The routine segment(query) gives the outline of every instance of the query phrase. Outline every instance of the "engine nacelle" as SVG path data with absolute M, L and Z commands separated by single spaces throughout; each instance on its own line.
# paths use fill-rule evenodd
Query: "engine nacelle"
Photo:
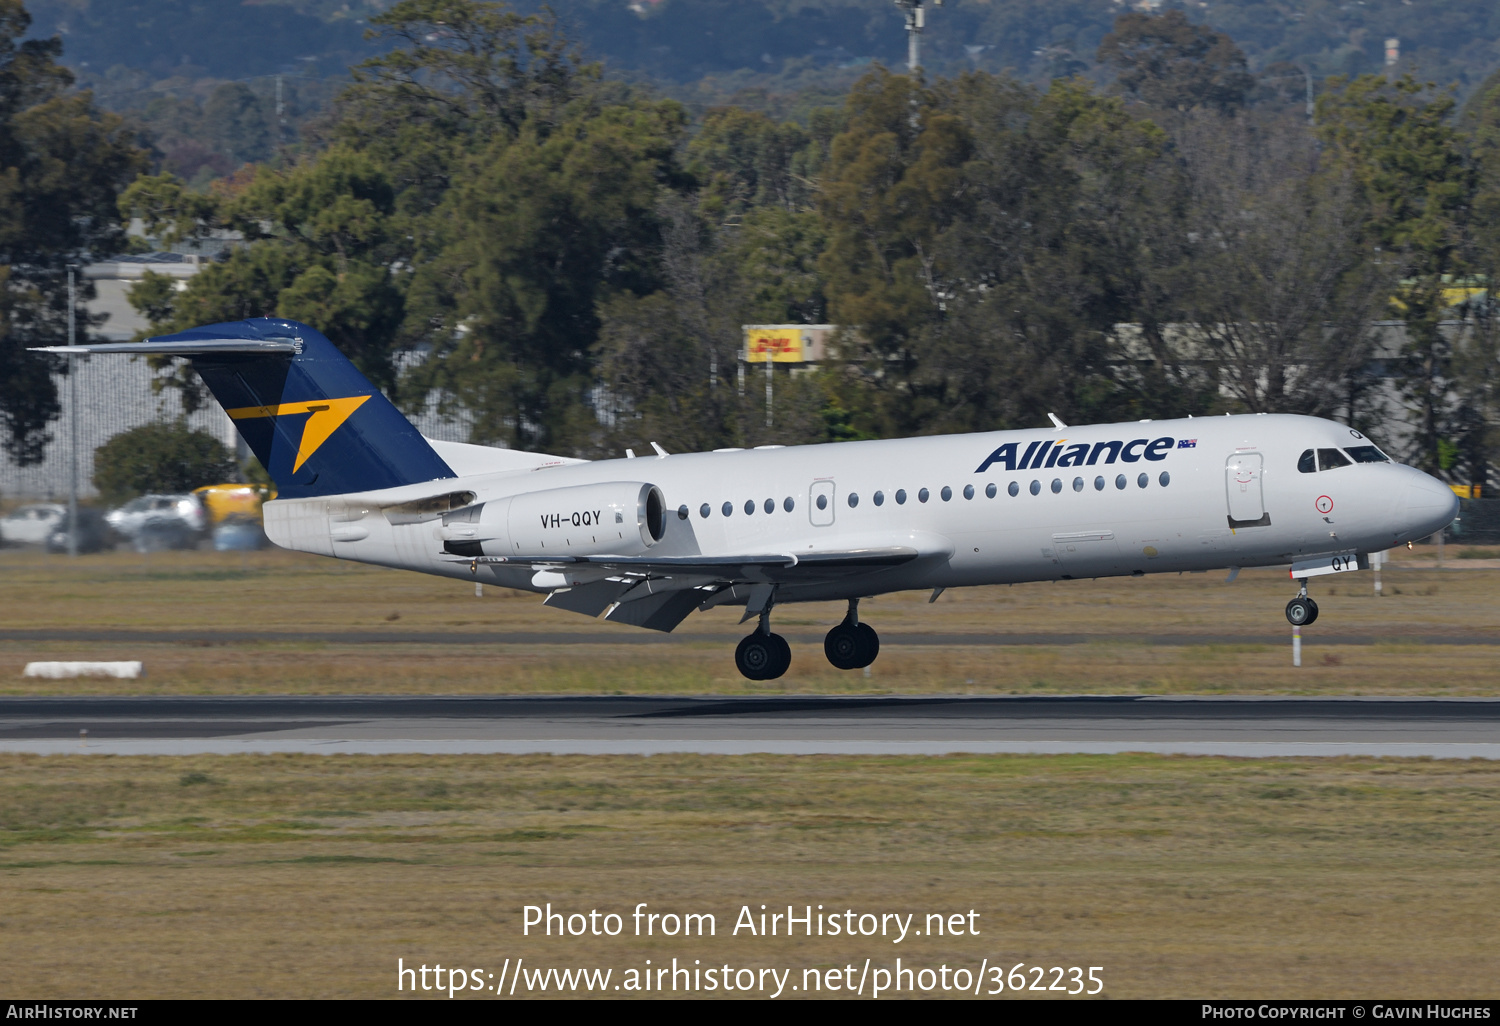
M 666 524 L 665 502 L 659 487 L 645 483 L 619 482 L 541 490 L 489 501 L 445 514 L 440 534 L 446 551 L 454 555 L 524 557 L 642 554 L 663 537 Z

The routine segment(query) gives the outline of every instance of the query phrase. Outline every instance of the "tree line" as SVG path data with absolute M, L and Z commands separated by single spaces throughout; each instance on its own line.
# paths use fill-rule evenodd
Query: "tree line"
M 1500 76 L 1487 82 L 1467 105 L 1409 75 L 1331 80 L 1311 124 L 1294 108 L 1249 102 L 1261 87 L 1233 40 L 1174 13 L 1121 15 L 1097 49 L 1111 84 L 1061 77 L 1042 88 L 985 71 L 925 79 L 874 67 L 841 102 L 787 122 L 729 105 L 696 117 L 646 87 L 609 78 L 581 55 L 553 18 L 475 0 L 402 0 L 372 22 L 382 54 L 360 63 L 302 156 L 196 190 L 171 173 L 142 174 L 142 149 L 68 84 L 50 44 L 23 43 L 20 0 L 0 0 L 11 50 L 0 54 L 0 82 L 32 80 L 0 114 L 0 159 L 18 190 L 55 137 L 24 135 L 29 110 L 63 103 L 94 144 L 84 165 L 60 163 L 55 180 L 90 179 L 54 195 L 60 235 L 10 234 L 0 404 L 12 453 L 26 458 L 46 435 L 48 364 L 19 350 L 58 333 L 57 271 L 67 260 L 119 250 L 127 217 L 169 242 L 232 229 L 246 242 L 178 288 L 148 276 L 131 295 L 157 332 L 248 316 L 280 314 L 316 325 L 397 401 L 414 410 L 435 393 L 473 418 L 474 440 L 593 457 L 656 441 L 674 450 L 1035 426 L 1051 412 L 1071 422 L 1232 412 L 1298 412 L 1337 417 L 1380 436 L 1382 379 L 1394 380 L 1414 430 L 1400 456 L 1459 480 L 1483 483 L 1497 440 L 1494 377 L 1500 330 L 1487 290 L 1500 262 Z M 744 323 L 842 324 L 833 359 L 813 373 L 779 381 L 770 425 L 758 389 L 741 397 L 735 378 Z M 1400 353 L 1377 367 L 1380 322 L 1398 322 Z

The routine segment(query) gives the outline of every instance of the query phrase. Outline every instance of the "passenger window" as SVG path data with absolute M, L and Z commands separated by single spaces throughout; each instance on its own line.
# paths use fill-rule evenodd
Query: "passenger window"
M 1084 487 L 1084 480 L 1080 477 L 1075 477 L 1072 483 L 1073 490 L 1076 492 L 1081 492 Z
M 1127 486 L 1127 478 L 1122 474 L 1116 476 L 1115 483 L 1117 490 L 1124 490 Z
M 689 510 L 687 505 L 683 504 L 678 507 L 677 514 L 680 520 L 687 520 L 689 516 Z
M 763 503 L 764 512 L 770 514 L 774 512 L 775 506 L 774 499 L 768 498 Z
M 744 507 L 744 511 L 746 515 L 750 515 L 754 513 L 756 508 L 755 500 L 751 499 L 752 500 L 746 500 Z
M 991 482 L 986 486 L 985 493 L 987 498 L 993 499 L 996 497 L 998 489 L 995 483 Z
M 1149 482 L 1149 476 L 1145 473 L 1140 473 L 1137 480 L 1138 487 L 1143 489 L 1147 487 Z
M 1343 450 L 1357 463 L 1387 463 L 1392 461 L 1374 445 L 1368 446 L 1350 447 Z
M 1319 470 L 1323 471 L 1351 465 L 1351 461 L 1339 450 L 1334 448 L 1319 448 L 1318 453 Z
M 783 507 L 785 511 L 789 513 L 793 511 L 795 506 L 794 498 L 787 496 L 783 502 Z
M 727 517 L 733 514 L 733 506 L 731 502 L 725 501 L 722 506 L 721 510 L 723 515 Z
M 849 492 L 847 498 L 847 503 L 852 508 L 857 507 L 859 503 L 859 498 L 858 494 L 854 492 Z
M 872 500 L 873 498 L 874 505 L 878 507 L 883 505 L 884 499 L 884 495 L 883 491 L 877 490 L 873 495 Z
M 930 499 L 930 493 L 928 489 L 924 487 L 918 491 L 918 498 L 920 502 L 925 503 Z
M 1301 455 L 1298 460 L 1297 468 L 1300 473 L 1308 474 L 1316 472 L 1314 453 L 1314 449 L 1307 449 Z
M 1159 474 L 1158 481 L 1162 487 L 1168 486 L 1170 482 L 1170 476 L 1168 472 L 1164 471 Z
M 828 498 L 826 494 L 818 494 L 815 504 L 819 510 L 825 510 L 828 506 Z
M 1059 493 L 1062 489 L 1062 483 L 1060 479 L 1054 479 L 1051 484 L 1051 491 L 1055 494 Z
M 895 495 L 895 497 L 897 504 L 904 504 L 907 498 L 907 494 L 904 489 L 898 489 Z
M 940 495 L 943 501 L 947 502 L 951 500 L 953 494 L 950 486 L 944 486 L 941 490 Z
M 706 518 L 710 515 L 711 509 L 709 504 L 705 503 L 700 506 L 699 514 L 701 518 Z
M 1019 484 L 1015 481 L 1011 481 L 1007 489 L 1008 494 L 1013 497 L 1017 496 L 1019 492 Z
M 1094 483 L 1095 491 L 1102 491 L 1106 486 L 1105 478 L 1101 476 L 1096 476 Z
M 1030 483 L 1029 490 L 1032 495 L 1039 495 L 1041 488 L 1040 482 L 1038 480 L 1034 480 Z

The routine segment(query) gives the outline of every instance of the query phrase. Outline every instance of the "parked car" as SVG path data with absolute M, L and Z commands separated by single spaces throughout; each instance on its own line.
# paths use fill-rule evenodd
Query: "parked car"
M 96 553 L 113 544 L 109 528 L 102 513 L 91 507 L 79 506 L 78 513 L 77 548 L 78 553 Z M 46 550 L 53 553 L 67 553 L 69 549 L 69 524 L 66 513 L 46 539 Z
M 130 542 L 137 551 L 145 552 L 195 547 L 202 538 L 208 525 L 208 517 L 203 502 L 193 494 L 145 495 L 132 500 L 107 514 L 105 519 L 111 529 Z
M 0 543 L 15 545 L 43 545 L 57 525 L 66 518 L 67 506 L 47 503 L 22 506 L 11 513 L 0 519 Z
M 255 551 L 265 546 L 268 541 L 264 532 L 262 521 L 258 518 L 241 514 L 229 514 L 212 530 L 212 543 L 215 551 Z

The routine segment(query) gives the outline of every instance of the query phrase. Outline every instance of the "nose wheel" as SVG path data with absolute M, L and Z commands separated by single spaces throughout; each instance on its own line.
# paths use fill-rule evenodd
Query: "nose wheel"
M 859 669 L 870 665 L 879 654 L 879 635 L 867 624 L 860 622 L 857 617 L 857 599 L 852 599 L 849 612 L 845 620 L 830 630 L 826 636 L 824 644 L 825 654 L 831 664 L 838 669 Z
M 1298 627 L 1309 625 L 1316 621 L 1319 611 L 1317 603 L 1307 595 L 1305 579 L 1299 581 L 1301 588 L 1298 596 L 1288 602 L 1285 612 L 1287 619 L 1293 626 Z

